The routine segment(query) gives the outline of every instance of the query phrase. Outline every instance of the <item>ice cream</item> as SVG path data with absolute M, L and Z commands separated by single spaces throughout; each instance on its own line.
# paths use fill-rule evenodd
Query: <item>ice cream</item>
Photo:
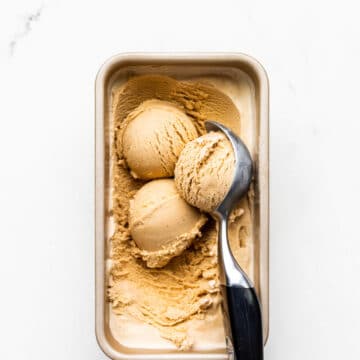
M 128 115 L 124 123 L 122 137 L 118 138 L 119 145 L 118 148 L 122 147 L 125 160 L 131 170 L 131 174 L 136 178 L 145 179 L 153 179 L 157 178 L 170 177 L 174 175 L 175 164 L 181 151 L 186 143 L 194 139 L 198 136 L 197 132 L 190 118 L 176 105 L 168 102 L 157 100 L 147 100 Z
M 223 200 L 229 189 L 233 179 L 235 160 L 233 149 L 231 144 L 224 134 L 220 132 L 210 132 L 188 143 L 183 150 L 176 165 L 175 172 L 175 182 L 178 190 L 182 197 L 190 204 L 199 208 L 204 211 L 209 212 L 213 211 Z
M 137 246 L 139 249 L 138 253 L 145 262 L 149 268 L 162 267 L 166 265 L 172 258 L 179 255 L 187 248 L 191 245 L 194 239 L 201 236 L 200 229 L 208 219 L 196 209 L 191 206 L 182 199 L 176 189 L 175 184 L 173 179 L 158 179 L 146 183 L 136 194 L 133 200 L 130 201 L 129 221 L 130 233 Z
M 114 138 L 118 152 L 118 156 L 122 157 L 121 143 L 119 136 L 126 125 L 126 120 L 129 114 L 146 101 L 156 99 L 170 103 L 184 111 L 188 117 L 192 119 L 195 126 L 198 131 L 199 135 L 205 133 L 204 121 L 209 119 L 218 121 L 233 130 L 235 133 L 240 134 L 240 116 L 239 111 L 230 97 L 226 95 L 210 83 L 187 81 L 178 81 L 170 77 L 157 75 L 145 75 L 132 78 L 127 82 L 125 87 L 114 93 L 113 116 L 114 114 Z
M 214 220 L 210 218 L 201 229 L 202 236 L 195 240 L 192 245 L 161 268 L 150 268 L 141 258 L 141 251 L 153 251 L 140 242 L 136 243 L 131 233 L 134 221 L 129 218 L 134 211 L 135 199 L 143 187 L 154 182 L 147 183 L 132 176 L 125 158 L 122 136 L 128 120 L 128 116 L 148 100 L 165 101 L 184 111 L 194 124 L 199 136 L 205 134 L 204 120 L 209 119 L 221 122 L 240 136 L 240 114 L 230 97 L 219 90 L 209 82 L 205 83 L 196 81 L 179 81 L 165 76 L 148 75 L 130 78 L 125 84 L 113 89 L 112 134 L 112 171 L 111 175 L 112 195 L 112 217 L 114 228 L 111 239 L 111 267 L 109 271 L 109 290 L 111 335 L 119 345 L 129 348 L 135 352 L 140 348 L 155 349 L 163 351 L 179 349 L 207 352 L 209 347 L 218 353 L 225 351 L 225 346 L 220 305 L 221 299 L 219 292 L 216 244 L 217 240 L 217 229 Z M 229 232 L 230 245 L 237 260 L 245 271 L 251 268 L 251 253 L 252 219 L 250 213 L 250 203 L 248 198 L 243 198 L 230 217 Z M 161 231 L 165 225 L 165 221 L 179 221 L 175 214 L 165 213 L 161 223 L 155 222 L 159 229 L 159 239 L 165 235 Z M 152 213 L 151 220 L 161 219 Z M 156 197 L 157 192 L 153 194 L 154 201 L 159 201 Z M 227 84 L 222 84 L 222 88 L 226 88 Z M 138 246 L 143 246 L 145 250 L 141 250 Z

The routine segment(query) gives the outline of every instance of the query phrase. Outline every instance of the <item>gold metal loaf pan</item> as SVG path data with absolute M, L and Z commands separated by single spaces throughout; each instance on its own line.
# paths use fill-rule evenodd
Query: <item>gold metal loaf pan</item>
M 148 74 L 166 75 L 179 79 L 193 80 L 211 78 L 218 84 L 228 84 L 233 89 L 230 97 L 241 102 L 242 88 L 245 80 L 248 87 L 249 112 L 245 114 L 249 120 L 245 130 L 250 140 L 250 147 L 255 165 L 255 196 L 253 218 L 253 263 L 252 276 L 261 300 L 263 314 L 264 338 L 268 338 L 269 318 L 269 276 L 268 271 L 269 243 L 269 175 L 268 171 L 269 161 L 268 144 L 269 140 L 268 123 L 268 80 L 264 69 L 257 61 L 246 55 L 237 53 L 183 54 L 120 54 L 109 59 L 101 68 L 96 79 L 96 163 L 95 167 L 96 189 L 95 236 L 96 250 L 96 334 L 98 342 L 103 351 L 112 359 L 147 359 L 151 360 L 168 359 L 185 359 L 190 360 L 210 359 L 214 360 L 227 359 L 226 351 L 209 353 L 192 351 L 188 352 L 138 349 L 125 347 L 115 339 L 110 327 L 111 308 L 106 299 L 110 239 L 113 229 L 112 219 L 109 215 L 111 207 L 110 151 L 111 147 L 111 95 L 113 86 L 118 86 L 134 76 Z

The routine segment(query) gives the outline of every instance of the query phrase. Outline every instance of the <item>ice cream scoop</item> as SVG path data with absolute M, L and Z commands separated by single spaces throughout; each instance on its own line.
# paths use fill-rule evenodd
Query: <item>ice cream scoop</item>
M 231 186 L 221 202 L 212 212 L 213 216 L 217 219 L 219 225 L 218 240 L 218 257 L 220 281 L 220 287 L 223 298 L 223 307 L 226 337 L 226 340 L 229 352 L 234 359 L 239 360 L 263 360 L 263 343 L 261 310 L 259 301 L 254 286 L 246 274 L 241 268 L 235 259 L 230 248 L 228 238 L 228 218 L 232 210 L 242 196 L 246 194 L 250 185 L 253 171 L 252 160 L 249 152 L 242 140 L 226 127 L 214 121 L 207 121 L 205 124 L 207 131 L 221 131 L 228 139 L 232 146 L 235 158 L 235 163 L 233 176 Z
M 130 202 L 129 217 L 129 226 L 131 235 L 137 246 L 135 250 L 140 257 L 145 261 L 148 267 L 153 268 L 157 268 L 165 266 L 172 258 L 181 254 L 185 249 L 189 247 L 196 238 L 201 235 L 200 229 L 207 219 L 205 215 L 195 208 L 186 203 L 180 196 L 176 189 L 173 179 L 157 179 L 147 183 L 138 191 Z
M 121 134 L 118 137 L 118 149 L 121 149 L 125 160 L 133 177 L 147 180 L 157 178 L 172 177 L 174 173 L 175 164 L 181 151 L 187 143 L 198 136 L 197 131 L 191 119 L 177 106 L 169 102 L 152 99 L 144 102 L 128 115 L 121 130 Z

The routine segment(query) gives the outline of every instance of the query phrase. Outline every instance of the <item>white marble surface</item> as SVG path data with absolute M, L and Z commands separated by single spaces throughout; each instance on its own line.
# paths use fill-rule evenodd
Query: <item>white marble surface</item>
M 0 278 L 1 282 L 0 321 L 0 359 L 106 359 L 97 346 L 94 335 L 93 226 L 94 198 L 94 78 L 99 67 L 105 59 L 116 53 L 128 51 L 240 51 L 251 54 L 261 61 L 269 73 L 271 89 L 271 308 L 270 337 L 266 350 L 266 360 L 341 359 L 359 359 L 360 310 L 359 270 L 360 266 L 359 205 L 360 199 L 359 141 L 360 121 L 359 101 L 360 27 L 357 1 L 207 1 L 102 1 L 8 0 L 0 2 L 0 91 L 1 99 L 0 162 L 2 166 L 0 181 Z

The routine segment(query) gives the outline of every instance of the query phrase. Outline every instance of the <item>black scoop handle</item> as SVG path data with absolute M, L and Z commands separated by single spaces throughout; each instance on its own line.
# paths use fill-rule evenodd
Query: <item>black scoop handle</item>
M 225 328 L 229 353 L 233 352 L 233 359 L 238 360 L 263 360 L 263 341 L 261 311 L 259 301 L 254 288 L 253 287 L 247 288 L 236 286 L 229 286 L 221 285 L 221 291 L 224 299 L 223 304 L 223 308 Z

